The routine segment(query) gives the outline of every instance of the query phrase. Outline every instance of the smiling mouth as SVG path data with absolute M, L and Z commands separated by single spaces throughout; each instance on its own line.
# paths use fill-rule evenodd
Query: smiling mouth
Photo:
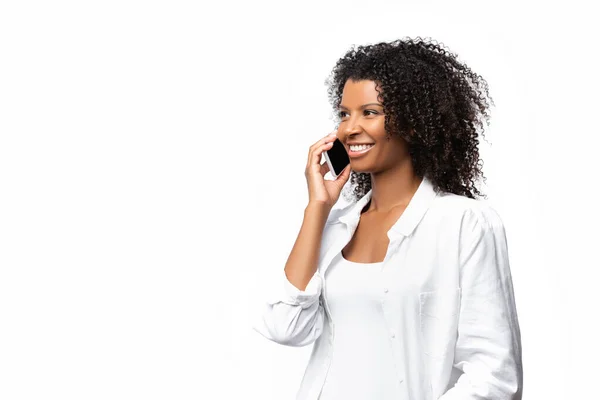
M 348 156 L 352 158 L 354 157 L 358 157 L 366 153 L 371 150 L 374 146 L 375 145 L 370 145 L 365 148 L 362 148 L 362 146 L 360 150 L 353 151 L 350 147 L 348 150 Z

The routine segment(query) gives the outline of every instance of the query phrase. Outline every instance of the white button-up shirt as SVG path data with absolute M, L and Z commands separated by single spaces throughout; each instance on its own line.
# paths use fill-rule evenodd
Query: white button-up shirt
M 523 378 L 520 330 L 517 315 L 504 226 L 497 212 L 483 201 L 448 193 L 436 193 L 430 181 L 425 177 L 404 212 L 387 233 L 389 244 L 380 277 L 382 296 L 381 303 L 392 349 L 396 376 L 405 394 L 404 400 L 521 400 Z M 326 300 L 325 273 L 332 260 L 350 241 L 359 223 L 361 210 L 371 198 L 372 190 L 359 200 L 344 207 L 332 209 L 324 227 L 317 270 L 305 290 L 301 291 L 290 283 L 282 269 L 281 284 L 273 288 L 252 327 L 269 340 L 288 346 L 314 345 L 297 395 L 297 400 L 317 400 L 326 379 L 331 361 L 335 324 Z

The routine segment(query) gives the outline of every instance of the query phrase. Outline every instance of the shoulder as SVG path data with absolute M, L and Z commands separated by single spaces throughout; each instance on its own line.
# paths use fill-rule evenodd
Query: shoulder
M 450 218 L 459 222 L 462 228 L 467 229 L 504 228 L 503 220 L 495 208 L 486 200 L 478 199 L 474 199 L 464 196 L 448 193 L 444 193 L 437 196 L 431 207 L 432 214 L 437 217 L 446 219 Z
M 458 249 L 458 259 L 460 265 L 464 265 L 469 259 L 476 264 L 484 264 L 492 258 L 502 257 L 507 259 L 507 236 L 503 221 L 496 209 L 486 200 L 470 198 L 453 194 L 445 194 L 437 196 L 431 208 L 439 232 L 445 236 L 444 241 Z

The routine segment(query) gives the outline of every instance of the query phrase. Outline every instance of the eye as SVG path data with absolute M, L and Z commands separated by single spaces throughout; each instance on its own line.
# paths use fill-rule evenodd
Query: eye
M 373 110 L 366 110 L 364 111 L 365 115 L 378 115 L 379 113 L 377 111 Z M 345 111 L 339 111 L 338 113 L 338 117 L 342 118 L 346 116 L 344 115 L 348 113 Z

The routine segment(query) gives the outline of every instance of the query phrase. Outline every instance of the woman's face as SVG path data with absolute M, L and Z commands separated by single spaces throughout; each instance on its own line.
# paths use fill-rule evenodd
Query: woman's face
M 379 101 L 375 81 L 367 80 L 356 81 L 348 80 L 344 86 L 339 110 L 340 124 L 338 128 L 337 137 L 344 145 L 350 157 L 351 169 L 356 172 L 375 173 L 389 169 L 402 162 L 409 156 L 407 142 L 394 134 L 389 140 L 386 139 L 385 120 L 382 103 Z M 370 149 L 362 154 L 357 154 L 365 149 L 363 148 L 354 154 L 350 147 L 354 143 L 360 143 L 372 145 Z

